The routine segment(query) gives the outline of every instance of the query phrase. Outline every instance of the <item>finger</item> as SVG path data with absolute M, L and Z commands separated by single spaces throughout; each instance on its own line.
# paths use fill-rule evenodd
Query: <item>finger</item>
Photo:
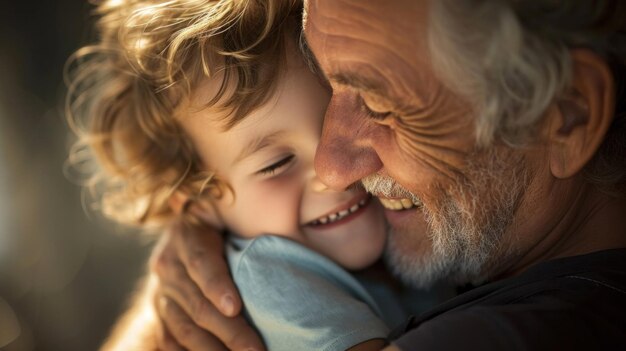
M 185 351 L 183 347 L 177 343 L 171 334 L 167 329 L 163 323 L 162 318 L 156 318 L 154 322 L 154 328 L 156 339 L 156 345 L 158 351 Z M 159 293 L 155 292 L 154 291 L 152 304 L 158 316 L 160 314 L 158 302 L 161 296 Z
M 165 325 L 167 329 L 177 341 L 181 345 L 190 351 L 208 351 L 227 350 L 227 348 L 216 338 L 204 330 L 198 327 L 184 312 L 175 302 L 163 296 L 159 302 L 159 312 L 164 318 Z
M 226 317 L 215 308 L 211 302 L 206 299 L 195 285 L 190 283 L 184 284 L 169 284 L 167 279 L 161 282 L 161 294 L 170 298 L 176 302 L 197 325 L 209 331 L 225 344 L 230 350 L 263 350 L 263 344 L 257 333 L 253 330 L 242 316 L 232 317 Z M 169 274 L 169 280 L 184 281 L 189 281 L 188 279 L 177 277 L 186 274 L 183 265 L 172 265 Z
M 204 296 L 226 316 L 235 316 L 240 312 L 242 305 L 238 292 L 233 282 L 223 254 L 223 241 L 221 235 L 211 228 L 199 228 L 182 224 L 173 227 L 173 239 L 178 256 L 183 263 L 190 277 L 198 286 Z
M 159 322 L 155 327 L 156 328 L 157 342 L 157 346 L 159 351 L 185 351 L 175 340 L 171 334 L 163 324 Z
M 168 270 L 170 265 L 180 261 L 177 256 L 175 245 L 171 231 L 168 231 L 160 238 L 151 253 L 149 260 L 149 266 L 151 271 L 161 278 L 164 271 Z

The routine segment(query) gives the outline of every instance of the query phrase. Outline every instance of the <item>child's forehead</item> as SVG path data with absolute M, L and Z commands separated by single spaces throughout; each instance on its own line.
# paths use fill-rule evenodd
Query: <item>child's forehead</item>
M 180 101 L 175 114 L 175 118 L 181 121 L 190 118 L 196 118 L 201 117 L 208 122 L 214 122 L 217 126 L 226 128 L 228 117 L 232 112 L 233 108 L 224 106 L 228 99 L 232 97 L 236 88 L 236 82 L 231 78 L 229 82 L 224 82 L 224 74 L 221 72 L 211 77 L 205 77 L 197 81 L 195 85 L 184 98 Z M 222 95 L 215 101 L 218 94 Z
M 189 108 L 194 109 L 206 108 L 209 103 L 214 102 L 216 106 L 223 104 L 233 95 L 237 87 L 237 81 L 235 77 L 230 77 L 226 81 L 224 71 L 221 71 L 210 77 L 201 77 L 192 89 L 189 99 Z M 217 101 L 213 101 L 218 94 L 222 95 Z
M 187 95 L 185 106 L 181 109 L 183 113 L 178 113 L 183 117 L 209 109 L 214 120 L 224 125 L 225 131 L 245 120 L 254 112 L 280 100 L 282 87 L 295 76 L 300 76 L 303 69 L 310 73 L 308 67 L 304 61 L 298 48 L 291 41 L 287 41 L 284 60 L 280 59 L 248 67 L 248 69 L 254 68 L 255 73 L 251 76 L 247 75 L 245 70 L 241 70 L 222 61 L 219 69 L 215 69 L 211 76 L 204 76 L 204 72 L 193 82 Z M 241 71 L 246 76 L 240 78 Z M 256 82 L 251 85 L 249 81 Z M 261 63 L 260 57 L 257 63 Z
M 201 115 L 210 119 L 226 130 L 230 129 L 236 125 L 247 120 L 251 115 L 258 115 L 258 112 L 271 109 L 281 97 L 281 86 L 284 85 L 286 74 L 282 74 L 276 78 L 274 83 L 269 90 L 266 86 L 267 91 L 250 94 L 250 99 L 260 102 L 256 104 L 244 114 L 236 124 L 231 123 L 236 108 L 248 102 L 244 100 L 238 101 L 232 99 L 238 87 L 238 79 L 235 74 L 231 74 L 225 81 L 225 74 L 221 72 L 213 76 L 201 79 L 192 90 L 185 102 L 181 103 L 179 115 L 179 118 L 186 118 L 190 116 Z
M 316 97 L 321 89 L 309 70 L 304 66 L 292 67 L 280 76 L 272 90 L 264 101 L 255 105 L 252 109 L 247 110 L 235 124 L 231 123 L 233 116 L 233 110 L 231 106 L 224 107 L 224 103 L 230 98 L 237 87 L 236 81 L 232 79 L 224 85 L 224 92 L 217 101 L 213 101 L 222 88 L 224 74 L 201 80 L 190 96 L 188 102 L 181 112 L 179 117 L 181 121 L 188 118 L 195 119 L 202 119 L 204 126 L 212 126 L 221 132 L 252 129 L 263 130 L 266 126 L 275 124 L 277 120 L 287 120 L 284 122 L 290 124 L 295 121 L 302 123 L 303 119 L 295 117 L 303 114 L 308 115 L 313 110 L 317 112 L 324 106 L 324 102 Z

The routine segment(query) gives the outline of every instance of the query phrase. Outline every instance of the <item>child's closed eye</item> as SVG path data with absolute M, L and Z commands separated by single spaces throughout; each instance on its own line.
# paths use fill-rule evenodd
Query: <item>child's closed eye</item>
M 273 175 L 279 170 L 291 164 L 295 157 L 295 155 L 291 154 L 284 157 L 282 158 L 276 162 L 260 170 L 255 173 L 257 175 L 267 176 L 268 175 Z

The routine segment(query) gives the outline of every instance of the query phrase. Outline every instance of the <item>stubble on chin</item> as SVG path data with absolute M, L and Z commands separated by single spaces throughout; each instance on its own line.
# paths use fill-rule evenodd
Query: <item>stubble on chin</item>
M 421 288 L 428 288 L 442 279 L 458 284 L 472 283 L 477 284 L 486 281 L 490 275 L 490 267 L 514 254 L 515 244 L 512 238 L 503 239 L 520 203 L 529 180 L 523 157 L 513 151 L 493 151 L 472 155 L 473 162 L 469 164 L 463 172 L 464 176 L 446 188 L 438 187 L 434 197 L 440 200 L 433 204 L 426 204 L 416 211 L 422 211 L 425 225 L 400 228 L 389 228 L 389 235 L 386 253 L 386 259 L 391 270 L 409 284 Z

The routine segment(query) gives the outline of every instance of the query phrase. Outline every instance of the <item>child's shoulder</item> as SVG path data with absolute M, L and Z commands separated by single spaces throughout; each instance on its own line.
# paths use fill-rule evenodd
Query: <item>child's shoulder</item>
M 310 349 L 343 350 L 365 340 L 385 337 L 389 330 L 379 316 L 380 310 L 374 299 L 349 272 L 328 258 L 292 240 L 277 236 L 260 236 L 253 239 L 227 238 L 227 252 L 234 280 L 244 301 L 246 315 L 261 334 L 269 349 Z
M 236 236 L 237 235 L 228 235 L 226 242 L 226 253 L 233 275 L 242 274 L 244 270 L 254 273 L 261 270 L 266 271 L 268 266 L 272 266 L 275 270 L 284 267 L 299 267 L 302 269 L 330 271 L 344 271 L 344 269 L 328 258 L 293 240 L 281 236 L 271 235 L 264 235 L 249 239 Z

